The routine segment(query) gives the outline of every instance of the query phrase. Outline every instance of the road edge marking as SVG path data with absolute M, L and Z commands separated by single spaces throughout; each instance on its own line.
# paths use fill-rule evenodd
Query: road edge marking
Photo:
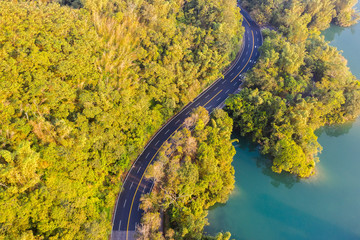
M 141 177 L 137 187 L 133 196 L 132 202 L 130 207 L 128 220 L 127 224 L 126 235 L 126 240 L 128 240 L 129 225 L 134 201 L 138 190 L 141 183 L 147 170 L 149 166 L 152 162 L 153 160 L 157 155 L 160 150 L 164 144 L 165 143 L 167 142 L 169 138 L 173 136 L 182 125 L 183 127 L 183 124 L 182 124 L 168 137 L 158 149 L 152 158 L 147 165 L 144 172 Z

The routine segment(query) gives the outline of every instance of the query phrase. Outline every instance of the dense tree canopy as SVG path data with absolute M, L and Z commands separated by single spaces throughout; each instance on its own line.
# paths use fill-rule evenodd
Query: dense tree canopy
M 287 171 L 306 178 L 314 173 L 315 164 L 318 160 L 316 156 L 321 149 L 316 136 L 314 130 L 326 124 L 340 123 L 355 118 L 360 112 L 360 84 L 351 73 L 346 65 L 346 61 L 334 47 L 330 47 L 318 33 L 313 33 L 304 41 L 294 43 L 283 35 L 274 31 L 264 30 L 264 45 L 260 48 L 261 56 L 253 70 L 248 74 L 242 91 L 227 101 L 226 109 L 234 120 L 235 128 L 243 135 L 250 135 L 254 141 L 259 142 L 262 146 L 262 152 L 273 157 L 273 172 Z
M 270 24 L 276 27 L 280 27 L 284 29 L 289 28 L 292 34 L 296 34 L 296 32 L 301 32 L 305 35 L 308 30 L 316 29 L 323 30 L 327 28 L 331 22 L 333 22 L 341 26 L 349 26 L 355 23 L 359 18 L 359 13 L 353 8 L 359 0 L 242 0 L 242 5 L 249 10 L 252 17 L 260 24 Z
M 111 226 L 111 215 L 116 195 L 120 189 L 121 177 L 150 137 L 166 120 L 192 99 L 206 86 L 221 75 L 221 70 L 228 65 L 239 47 L 242 34 L 241 16 L 234 0 L 208 1 L 195 0 L 185 1 L 178 0 L 132 1 L 116 0 L 46 1 L 0 1 L 0 202 L 0 239 L 106 239 Z
M 164 239 L 159 229 L 161 220 L 160 214 L 164 213 L 165 225 L 165 239 L 203 239 L 203 227 L 207 224 L 207 213 L 206 209 L 218 202 L 225 203 L 231 191 L 234 187 L 234 169 L 231 164 L 235 151 L 231 141 L 232 119 L 222 110 L 216 109 L 212 114 L 210 120 L 207 111 L 201 107 L 194 110 L 190 117 L 184 121 L 184 128 L 176 133 L 160 150 L 158 159 L 149 169 L 146 177 L 154 179 L 155 184 L 152 192 L 142 196 L 142 209 L 146 212 L 143 216 L 141 226 L 138 230 L 139 239 Z M 231 238 L 229 233 L 220 234 L 215 239 L 223 240 Z

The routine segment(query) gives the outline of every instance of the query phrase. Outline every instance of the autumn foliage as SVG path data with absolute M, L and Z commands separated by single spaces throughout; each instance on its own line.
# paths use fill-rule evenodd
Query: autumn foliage
M 191 100 L 205 87 L 221 75 L 221 71 L 231 60 L 240 47 L 242 34 L 241 16 L 234 0 L 212 1 L 183 0 L 129 1 L 117 0 L 45 1 L 0 1 L 0 185 L 0 239 L 107 239 L 111 226 L 111 217 L 123 175 L 149 139 L 164 122 Z

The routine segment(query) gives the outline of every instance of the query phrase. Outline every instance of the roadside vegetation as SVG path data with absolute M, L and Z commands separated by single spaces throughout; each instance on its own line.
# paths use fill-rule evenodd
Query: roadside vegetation
M 354 7 L 357 4 L 358 0 L 244 0 L 240 2 L 249 12 L 253 19 L 260 25 L 269 25 L 281 28 L 284 33 L 287 27 L 289 32 L 294 33 L 308 29 L 314 29 L 323 30 L 329 27 L 331 22 L 343 27 L 347 27 L 356 23 L 360 16 Z M 297 18 L 298 22 L 293 20 Z
M 254 68 L 248 73 L 240 93 L 230 98 L 226 103 L 226 110 L 233 119 L 236 131 L 242 135 L 250 137 L 261 145 L 262 154 L 268 154 L 273 160 L 272 170 L 279 173 L 286 171 L 302 177 L 309 177 L 315 173 L 315 164 L 319 161 L 317 155 L 322 149 L 313 130 L 325 125 L 344 122 L 356 118 L 360 111 L 360 83 L 352 74 L 347 66 L 347 62 L 339 51 L 329 45 L 319 31 L 328 27 L 331 21 L 343 25 L 352 24 L 358 15 L 351 7 L 356 3 L 349 1 L 314 1 L 278 1 L 274 2 L 262 1 L 245 1 L 244 5 L 248 7 L 253 17 L 264 24 L 270 23 L 277 31 L 263 30 L 264 43 L 260 50 L 261 56 Z M 337 6 L 349 6 L 343 8 Z
M 192 112 L 191 116 L 184 121 L 183 129 L 176 132 L 170 140 L 164 144 L 160 151 L 156 162 L 148 170 L 146 177 L 154 180 L 154 186 L 152 192 L 142 196 L 141 208 L 145 211 L 138 231 L 138 239 L 149 239 L 153 240 L 168 239 L 209 239 L 226 240 L 230 239 L 230 233 L 220 233 L 215 237 L 203 236 L 203 229 L 207 222 L 207 209 L 217 203 L 225 203 L 234 187 L 234 169 L 231 164 L 235 153 L 231 138 L 232 126 L 232 120 L 223 110 L 215 109 L 210 118 L 206 109 L 199 107 Z
M 0 213 L 0 239 L 107 239 L 111 228 L 111 215 L 124 173 L 149 139 L 163 123 L 183 106 L 198 95 L 201 90 L 220 76 L 222 71 L 231 61 L 240 47 L 243 30 L 241 26 L 241 16 L 234 0 L 185 1 L 179 0 L 132 1 L 116 0 L 46 1 L 0 1 Z M 208 198 L 206 205 L 211 204 Z
M 150 138 L 161 125 L 217 78 L 239 50 L 242 38 L 241 16 L 234 0 L 142 0 L 8 1 L 0 0 L 0 202 L 0 239 L 107 239 L 111 229 L 111 216 L 124 174 Z M 146 176 L 155 180 L 154 192 L 142 197 L 142 207 L 145 212 L 138 233 L 142 239 L 211 239 L 203 235 L 208 208 L 218 202 L 224 203 L 234 186 L 234 170 L 230 163 L 235 152 L 230 139 L 233 122 L 237 132 L 249 136 L 261 145 L 262 152 L 272 157 L 274 172 L 288 171 L 301 177 L 314 175 L 317 155 L 322 150 L 313 131 L 326 124 L 341 123 L 355 118 L 360 112 L 360 85 L 346 65 L 346 61 L 336 49 L 328 45 L 319 33 L 332 22 L 346 27 L 357 21 L 358 15 L 353 9 L 356 1 L 291 1 L 245 0 L 241 2 L 259 23 L 273 26 L 277 31 L 265 30 L 261 56 L 255 67 L 247 76 L 242 91 L 227 101 L 225 109 L 231 118 L 223 110 L 215 110 L 210 117 L 204 108 L 197 108 L 185 122 L 184 127 L 163 148 Z M 217 240 L 230 239 L 230 233 L 217 235 Z M 163 217 L 165 236 L 159 231 Z

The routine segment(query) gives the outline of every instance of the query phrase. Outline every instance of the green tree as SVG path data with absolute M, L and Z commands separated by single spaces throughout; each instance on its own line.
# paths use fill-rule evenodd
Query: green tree
M 45 0 L 41 1 L 0 1 L 0 152 L 0 198 L 2 203 L 0 210 L 4 213 L 0 217 L 0 238 L 11 239 L 31 238 L 38 239 L 105 239 L 111 230 L 111 214 L 124 174 L 149 139 L 164 122 L 191 100 L 205 87 L 218 77 L 233 57 L 233 50 L 240 46 L 243 31 L 239 10 L 234 0 L 223 1 L 220 5 L 214 0 L 209 10 L 204 2 L 167 1 L 163 0 L 151 1 L 95 0 L 71 1 Z M 194 138 L 189 138 L 183 148 L 188 156 L 193 156 L 198 145 Z M 202 14 L 190 13 L 191 9 L 203 9 Z M 198 22 L 209 22 L 211 17 L 211 24 L 206 26 L 194 24 Z
M 308 177 L 315 173 L 315 165 L 318 160 L 316 156 L 322 149 L 317 140 L 314 130 L 326 124 L 340 123 L 357 117 L 359 113 L 359 84 L 346 65 L 344 59 L 334 47 L 330 47 L 318 33 L 311 33 L 305 41 L 293 41 L 293 35 L 286 33 L 287 37 L 280 33 L 266 30 L 262 32 L 265 36 L 264 45 L 260 48 L 261 56 L 256 65 L 245 79 L 244 87 L 240 93 L 227 100 L 225 109 L 234 120 L 235 129 L 243 136 L 247 135 L 260 144 L 262 153 L 267 154 L 273 159 L 273 171 L 278 172 L 286 171 L 302 177 Z
M 217 109 L 212 113 L 210 121 L 207 112 L 204 108 L 200 107 L 193 111 L 190 117 L 185 120 L 183 129 L 179 131 L 163 146 L 155 163 L 151 165 L 147 173 L 147 177 L 154 179 L 155 184 L 152 193 L 142 196 L 142 208 L 145 212 L 141 227 L 137 230 L 141 239 L 152 239 L 159 234 L 159 229 L 152 228 L 153 224 L 147 221 L 148 217 L 161 213 L 165 214 L 165 227 L 166 239 L 208 239 L 203 234 L 203 227 L 208 224 L 206 217 L 208 208 L 218 202 L 225 203 L 234 187 L 234 170 L 231 164 L 235 151 L 230 138 L 232 130 L 232 120 L 224 111 Z M 229 239 L 230 233 L 218 235 L 215 239 Z M 188 151 L 190 143 L 192 151 Z

